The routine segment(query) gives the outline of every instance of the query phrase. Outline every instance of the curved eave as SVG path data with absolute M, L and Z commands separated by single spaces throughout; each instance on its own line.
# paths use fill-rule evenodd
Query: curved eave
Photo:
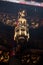
M 8 0 L 6 1 L 16 3 L 23 4 L 35 6 L 43 7 L 43 2 L 39 2 L 31 1 L 26 1 L 14 0 Z M 5 1 L 7 0 L 2 0 Z

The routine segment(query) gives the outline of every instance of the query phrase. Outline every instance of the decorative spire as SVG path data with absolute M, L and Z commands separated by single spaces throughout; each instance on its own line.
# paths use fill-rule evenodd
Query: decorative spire
M 21 17 L 25 17 L 26 15 L 26 14 L 25 10 L 21 10 L 23 11 L 19 11 L 18 16 Z

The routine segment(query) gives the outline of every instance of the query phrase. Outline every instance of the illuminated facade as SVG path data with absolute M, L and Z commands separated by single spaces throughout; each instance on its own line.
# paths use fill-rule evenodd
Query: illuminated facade
M 14 40 L 19 41 L 17 40 L 23 39 L 23 40 L 27 39 L 28 42 L 29 36 L 29 29 L 28 31 L 29 24 L 28 26 L 27 21 L 25 17 L 25 11 L 24 10 L 20 12 L 19 13 L 18 18 L 18 22 L 17 27 L 16 25 L 14 32 L 15 30 L 14 39 Z

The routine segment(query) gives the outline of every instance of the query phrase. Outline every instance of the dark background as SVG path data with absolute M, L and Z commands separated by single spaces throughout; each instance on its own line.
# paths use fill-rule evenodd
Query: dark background
M 27 14 L 26 18 L 27 18 L 29 25 L 31 22 L 32 17 L 34 20 L 35 21 L 38 15 L 39 22 L 38 20 L 39 25 L 40 24 L 38 28 L 36 29 L 30 27 L 29 31 L 30 35 L 30 39 L 32 40 L 31 44 L 32 42 L 31 47 L 34 48 L 38 48 L 43 49 L 43 22 L 41 22 L 41 19 L 43 21 L 43 7 L 31 6 L 32 5 L 28 6 L 30 5 L 25 5 L 13 3 L 0 1 L 0 13 L 2 13 L 6 14 L 7 13 L 10 17 L 10 14 L 14 16 L 15 16 L 16 20 L 18 16 L 18 13 L 19 11 L 24 9 L 25 11 L 26 9 Z M 5 36 L 5 40 L 6 39 L 8 44 L 7 45 L 11 44 L 10 45 L 12 44 L 13 45 L 12 43 L 14 42 L 12 42 L 14 33 L 14 27 L 4 24 L 4 22 L 2 23 L 1 19 L 0 22 L 0 39 L 2 38 L 3 40 Z M 1 41 L 2 40 L 0 40 L 0 41 Z M 1 44 L 1 43 L 0 42 L 0 44 Z

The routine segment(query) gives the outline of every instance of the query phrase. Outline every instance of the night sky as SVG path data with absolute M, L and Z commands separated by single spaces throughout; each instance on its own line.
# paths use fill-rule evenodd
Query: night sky
M 18 11 L 21 9 L 25 9 L 26 10 L 28 15 L 32 15 L 31 16 L 35 14 L 42 18 L 43 18 L 43 7 L 39 7 L 26 5 L 17 4 L 15 3 L 3 2 L 0 1 L 0 12 L 9 13 L 13 13 L 11 14 L 17 15 Z

